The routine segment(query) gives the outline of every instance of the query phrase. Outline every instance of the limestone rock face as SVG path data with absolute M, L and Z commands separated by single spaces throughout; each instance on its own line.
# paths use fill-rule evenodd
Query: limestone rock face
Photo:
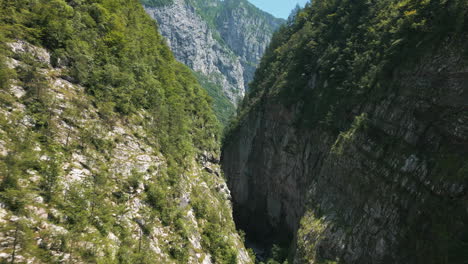
M 183 263 L 214 263 L 214 258 L 207 249 L 202 234 L 207 223 L 195 210 L 196 196 L 203 194 L 202 206 L 207 210 L 214 210 L 222 223 L 224 230 L 231 229 L 223 239 L 229 242 L 236 251 L 237 264 L 252 263 L 251 259 L 235 229 L 232 218 L 230 196 L 224 180 L 220 175 L 219 156 L 215 151 L 205 151 L 196 159 L 186 161 L 190 167 L 184 174 L 172 177 L 180 177 L 181 183 L 172 207 L 160 213 L 149 200 L 151 184 L 169 189 L 174 187 L 164 185 L 163 179 L 168 167 L 166 157 L 161 153 L 144 121 L 152 118 L 148 112 L 142 111 L 124 118 L 113 116 L 106 118 L 92 102 L 92 97 L 86 93 L 84 87 L 65 80 L 67 68 L 53 68 L 50 63 L 50 54 L 46 49 L 40 48 L 23 41 L 8 43 L 12 55 L 7 58 L 9 67 L 24 68 L 29 67 L 28 63 L 42 63 L 36 70 L 43 80 L 46 88 L 42 91 L 50 101 L 47 110 L 51 129 L 46 142 L 36 140 L 34 129 L 38 122 L 37 115 L 32 115 L 27 100 L 22 100 L 26 93 L 22 82 L 13 78 L 9 90 L 2 90 L 2 97 L 9 100 L 0 102 L 0 155 L 2 169 L 17 159 L 23 162 L 21 177 L 18 184 L 22 192 L 13 193 L 9 190 L 1 190 L 0 211 L 0 262 L 42 263 L 59 262 L 88 263 L 90 255 L 106 263 L 119 263 L 124 247 L 127 257 L 140 247 L 156 263 L 181 263 L 173 253 L 174 247 L 177 251 L 183 246 L 187 253 Z M 178 228 L 162 219 L 177 212 L 178 224 L 190 231 L 181 241 Z M 53 186 L 51 198 L 44 198 L 45 192 L 36 191 L 47 184 Z M 47 260 L 37 257 L 39 248 Z M 51 146 L 55 146 L 55 152 L 45 151 Z M 97 181 L 107 181 L 97 189 Z M 75 219 L 87 219 L 78 224 Z M 85 230 L 78 235 L 74 231 Z M 72 243 L 73 251 L 68 248 Z M 6 175 L 0 175 L 2 181 Z M 26 55 L 29 60 L 22 60 Z
M 274 32 L 284 21 L 259 10 L 246 1 L 240 0 L 218 1 L 220 0 L 198 1 L 174 0 L 172 4 L 155 7 L 145 6 L 147 13 L 157 20 L 161 34 L 167 38 L 169 44 L 177 59 L 185 64 L 195 71 L 199 72 L 208 77 L 213 82 L 221 86 L 225 95 L 235 104 L 246 92 L 248 83 L 252 80 L 255 69 L 269 42 Z
M 466 60 L 463 41 L 453 41 L 421 57 L 417 63 L 401 64 L 387 82 L 394 82 L 401 88 L 389 91 L 383 96 L 369 96 L 360 105 L 355 105 L 348 116 L 335 117 L 337 121 L 348 124 L 348 129 L 338 133 L 329 130 L 325 125 L 318 123 L 309 127 L 295 125 L 304 103 L 300 102 L 286 106 L 266 91 L 240 120 L 240 124 L 226 141 L 222 155 L 222 164 L 233 196 L 234 208 L 240 227 L 261 237 L 294 236 L 295 263 L 450 263 L 439 259 L 444 256 L 456 263 L 467 249 L 465 244 L 456 241 L 465 241 L 468 228 L 467 164 L 468 152 L 468 83 L 466 79 L 468 64 Z M 312 89 L 326 89 L 315 85 L 315 74 L 309 83 Z

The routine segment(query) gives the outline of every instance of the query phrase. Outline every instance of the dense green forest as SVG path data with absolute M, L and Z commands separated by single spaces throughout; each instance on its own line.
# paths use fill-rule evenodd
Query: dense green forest
M 381 82 L 402 59 L 415 58 L 431 49 L 435 49 L 444 42 L 444 37 L 454 34 L 466 32 L 467 23 L 466 18 L 467 2 L 462 0 L 454 1 L 385 0 L 381 1 L 325 1 L 319 0 L 308 4 L 287 24 L 276 33 L 255 75 L 250 94 L 245 98 L 243 109 L 246 110 L 258 100 L 263 93 L 277 94 L 282 101 L 289 104 L 302 100 L 307 102 L 298 121 L 302 125 L 312 124 L 316 121 L 329 123 L 330 127 L 338 130 L 342 129 L 344 124 L 331 124 L 332 120 L 340 120 L 337 117 L 349 112 L 350 108 L 366 99 L 362 95 L 372 89 L 383 91 L 389 88 L 385 82 Z M 308 90 L 309 82 L 316 73 L 320 77 L 315 85 L 329 87 L 326 89 Z
M 443 178 L 448 181 L 455 180 L 461 186 L 466 182 L 467 174 L 465 145 L 446 140 L 440 149 L 432 149 L 419 142 L 414 145 L 399 142 L 405 140 L 381 132 L 376 126 L 377 121 L 369 122 L 370 118 L 366 113 L 374 108 L 364 109 L 363 105 L 379 104 L 387 97 L 397 95 L 409 100 L 417 101 L 423 92 L 427 102 L 441 95 L 434 92 L 437 83 L 413 84 L 422 86 L 418 92 L 403 90 L 404 85 L 394 78 L 397 70 L 417 71 L 417 65 L 449 44 L 466 53 L 458 54 L 460 62 L 467 59 L 466 47 L 458 47 L 457 43 L 465 43 L 468 30 L 468 2 L 463 0 L 383 0 L 379 1 L 327 0 L 314 0 L 301 10 L 276 33 L 258 68 L 249 93 L 241 104 L 237 120 L 231 123 L 225 142 L 238 142 L 236 137 L 249 130 L 255 115 L 262 116 L 263 111 L 274 109 L 271 105 L 281 104 L 295 115 L 294 123 L 299 135 L 320 131 L 333 138 L 338 138 L 329 153 L 337 154 L 330 159 L 337 163 L 342 159 L 344 164 L 353 158 L 343 156 L 343 146 L 352 146 L 358 132 L 369 133 L 361 138 L 372 140 L 387 153 L 417 153 L 428 159 L 433 169 L 434 182 Z M 420 207 L 431 212 L 427 221 L 433 226 L 430 235 L 435 239 L 428 242 L 425 237 L 416 231 L 421 223 L 414 222 L 415 229 L 408 231 L 410 235 L 401 239 L 408 242 L 403 247 L 411 247 L 409 255 L 421 263 L 465 263 L 468 258 L 468 235 L 463 221 L 467 217 L 463 200 L 454 201 L 435 198 Z M 307 244 L 297 244 L 298 249 L 308 253 L 304 260 L 315 258 L 321 249 L 313 248 L 314 239 Z M 448 113 L 459 113 L 467 110 L 455 104 L 434 105 L 434 113 L 445 108 Z M 364 172 L 356 176 L 350 172 L 349 177 L 364 177 Z M 377 160 L 384 167 L 390 161 Z M 417 112 L 416 117 L 423 119 L 422 114 Z M 443 208 L 444 213 L 433 208 Z M 445 216 L 450 211 L 450 217 Z M 339 223 L 345 226 L 349 223 Z
M 218 263 L 236 263 L 238 247 L 226 236 L 236 234 L 228 206 L 223 197 L 210 189 L 206 190 L 201 183 L 216 184 L 219 179 L 213 179 L 213 174 L 193 172 L 194 162 L 208 155 L 218 155 L 220 126 L 211 108 L 212 100 L 188 68 L 175 60 L 165 41 L 158 33 L 157 25 L 144 11 L 138 0 L 0 0 L 0 104 L 3 110 L 15 113 L 0 117 L 0 142 L 7 142 L 8 155 L 0 157 L 0 201 L 10 214 L 25 219 L 0 227 L 1 234 L 13 234 L 15 244 L 5 252 L 20 255 L 33 258 L 46 264 L 59 260 L 50 251 L 57 251 L 88 263 L 153 263 L 158 257 L 148 248 L 153 238 L 149 231 L 159 225 L 170 230 L 162 249 L 177 263 L 187 263 L 191 253 L 188 237 L 194 234 L 186 215 L 189 209 L 180 207 L 179 199 L 183 191 L 191 193 L 191 203 L 201 236 L 201 247 Z M 115 147 L 125 139 L 112 137 L 115 125 L 133 131 L 131 137 L 145 143 L 150 150 L 147 155 L 162 156 L 165 164 L 162 169 L 152 164 L 145 173 L 132 171 L 130 176 L 116 175 L 110 163 L 117 154 Z M 129 209 L 125 207 L 136 188 L 143 188 L 142 203 L 150 208 L 141 214 L 147 223 L 135 218 L 141 230 L 138 238 L 117 217 L 125 214 Z M 64 168 L 77 154 L 91 157 L 92 164 L 79 165 L 94 173 L 80 185 L 70 186 Z M 66 229 L 67 233 L 58 237 L 48 232 L 37 233 L 35 216 L 28 211 L 31 206 L 38 206 L 52 215 L 47 220 L 51 225 Z M 50 65 L 36 58 L 37 54 L 11 51 L 10 43 L 43 48 L 51 54 Z M 76 96 L 73 89 L 68 90 L 50 84 L 59 79 L 67 80 L 77 87 L 84 87 L 85 94 Z M 64 110 L 56 112 L 57 100 L 52 98 L 52 88 L 71 98 Z M 16 98 L 9 93 L 12 84 L 25 88 L 26 96 Z M 45 248 L 35 241 L 36 236 L 52 243 L 53 250 Z M 122 241 L 116 249 L 111 247 L 110 233 Z M 58 142 L 62 131 L 69 126 L 65 144 Z M 17 126 L 23 118 L 29 118 L 34 126 Z M 25 105 L 24 113 L 13 112 L 17 105 Z M 39 183 L 31 180 L 31 172 L 39 176 Z M 92 113 L 85 120 L 79 121 L 84 113 Z M 19 64 L 14 67 L 7 66 L 13 59 Z M 196 177 L 187 186 L 188 177 Z M 146 174 L 158 176 L 148 178 Z
M 210 97 L 213 101 L 212 104 L 213 110 L 216 116 L 220 122 L 223 126 L 227 126 L 235 113 L 236 107 L 232 104 L 227 96 L 222 92 L 222 88 L 220 85 L 213 82 L 207 77 L 203 74 L 198 72 L 194 72 L 195 75 L 200 84 L 207 92 Z
M 156 23 L 144 14 L 137 1 L 43 1 L 5 1 L 1 2 L 2 7 L 0 25 L 2 35 L 7 38 L 19 38 L 44 47 L 52 51 L 52 59 L 54 66 L 70 66 L 69 75 L 76 82 L 85 86 L 88 93 L 94 97 L 102 108 L 125 115 L 143 109 L 156 113 L 161 120 L 158 130 L 160 140 L 165 152 L 179 158 L 194 152 L 189 146 L 193 141 L 198 149 L 212 149 L 214 145 L 209 146 L 211 134 L 218 134 L 218 128 L 209 107 L 211 101 L 206 93 L 202 91 L 196 80 L 186 67 L 175 61 L 172 54 L 157 31 Z M 170 149 L 175 146 L 177 151 Z

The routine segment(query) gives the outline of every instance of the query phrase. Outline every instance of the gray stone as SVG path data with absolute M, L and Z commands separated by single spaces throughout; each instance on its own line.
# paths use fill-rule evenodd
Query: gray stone
M 208 0 L 206 5 L 219 6 L 224 21 L 215 21 L 215 25 L 210 25 L 201 15 L 196 6 L 192 6 L 184 0 L 174 0 L 171 5 L 156 8 L 145 7 L 148 14 L 158 21 L 160 33 L 167 38 L 168 43 L 177 59 L 191 68 L 195 71 L 200 72 L 209 77 L 211 81 L 221 85 L 226 96 L 230 99 L 232 103 L 237 104 L 237 100 L 243 97 L 249 83 L 253 78 L 255 69 L 269 42 L 274 31 L 280 26 L 283 21 L 265 13 L 261 15 L 249 13 L 245 2 L 239 1 L 235 9 L 222 8 L 229 5 L 232 0 L 224 1 Z

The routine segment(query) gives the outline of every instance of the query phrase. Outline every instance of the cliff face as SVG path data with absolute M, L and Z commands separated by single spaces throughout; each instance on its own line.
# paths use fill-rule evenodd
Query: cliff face
M 168 43 L 177 59 L 191 68 L 208 76 L 213 76 L 212 81 L 221 84 L 225 93 L 233 103 L 239 98 L 244 95 L 245 89 L 243 69 L 239 59 L 226 47 L 220 44 L 213 36 L 212 30 L 204 20 L 197 13 L 195 7 L 187 5 L 184 0 L 176 0 L 172 5 L 156 8 L 146 8 L 147 12 L 158 21 L 161 34 L 168 39 Z
M 175 60 L 159 35 L 154 23 L 137 2 L 68 3 L 48 0 L 35 2 L 34 8 L 22 2 L 2 2 L 1 18 L 8 18 L 0 22 L 0 261 L 4 263 L 228 263 L 253 263 L 233 223 L 229 191 L 220 173 L 219 160 L 218 125 L 210 108 L 208 95 L 199 85 L 189 69 Z M 41 31 L 40 38 L 31 32 Z M 17 21 L 14 26 L 7 21 Z
M 169 44 L 177 59 L 187 65 L 195 71 L 201 72 L 213 82 L 219 85 L 224 93 L 232 103 L 236 104 L 238 99 L 243 97 L 249 83 L 252 79 L 255 69 L 273 33 L 281 25 L 282 20 L 275 18 L 268 14 L 261 11 L 246 1 L 235 0 L 223 1 L 214 0 L 206 1 L 197 1 L 175 0 L 171 3 L 155 6 L 144 2 L 146 11 L 159 22 L 161 34 L 167 38 Z
M 218 14 L 216 20 L 217 29 L 222 39 L 226 44 L 240 60 L 243 69 L 244 87 L 248 90 L 248 85 L 253 79 L 256 68 L 268 45 L 273 34 L 285 21 L 277 19 L 270 15 L 260 11 L 255 7 L 246 1 L 233 0 L 223 1 L 223 5 Z
M 252 92 L 244 102 L 238 122 L 227 138 L 223 148 L 222 163 L 233 197 L 234 211 L 241 228 L 260 240 L 284 241 L 293 237 L 293 263 L 464 263 L 468 256 L 468 181 L 468 83 L 466 79 L 468 63 L 465 46 L 467 27 L 462 20 L 455 34 L 449 27 L 432 36 L 424 30 L 397 31 L 398 41 L 388 36 L 376 36 L 359 30 L 363 28 L 379 29 L 376 18 L 391 16 L 389 3 L 383 2 L 373 8 L 341 2 L 326 6 L 325 1 L 315 1 L 299 13 L 294 24 L 274 37 L 271 52 L 267 52 L 252 87 Z M 442 6 L 400 6 L 396 13 L 407 14 L 408 8 L 420 15 L 406 25 L 425 20 L 425 29 L 438 27 L 438 23 L 447 23 L 461 11 L 462 1 L 444 6 L 444 12 L 426 12 Z M 374 53 L 375 41 L 376 37 L 383 48 Z M 347 20 L 355 10 L 359 15 L 352 20 Z M 373 79 L 361 78 L 372 71 Z M 418 35 L 416 41 L 404 34 Z M 356 47 L 361 53 L 351 55 Z M 420 42 L 424 38 L 438 41 Z M 381 54 L 383 50 L 393 55 Z M 436 14 L 441 21 L 433 19 Z
M 138 247 L 145 251 L 142 258 L 145 264 L 154 259 L 163 263 L 177 263 L 174 247 L 187 247 L 187 259 L 181 258 L 180 263 L 213 263 L 213 257 L 202 245 L 203 228 L 205 224 L 196 211 L 194 204 L 202 192 L 206 208 L 215 208 L 216 212 L 223 212 L 222 228 L 231 227 L 229 238 L 238 248 L 238 263 L 249 263 L 250 259 L 234 229 L 230 209 L 230 194 L 223 179 L 219 177 L 219 166 L 215 162 L 216 153 L 207 153 L 198 160 L 188 161 L 190 169 L 182 175 L 179 188 L 173 208 L 168 207 L 160 214 L 156 199 L 164 199 L 153 192 L 156 185 L 169 189 L 163 175 L 168 171 L 167 159 L 157 151 L 158 146 L 147 140 L 153 137 L 141 120 L 151 118 L 147 111 L 126 119 L 115 118 L 111 121 L 101 118 L 102 112 L 88 103 L 93 99 L 86 95 L 82 87 L 59 77 L 46 78 L 49 88 L 44 92 L 54 102 L 48 109 L 50 116 L 49 122 L 56 127 L 50 132 L 54 139 L 44 143 L 32 134 L 38 121 L 29 113 L 30 109 L 24 101 L 28 94 L 22 85 L 13 85 L 2 93 L 3 99 L 10 98 L 7 105 L 3 100 L 0 112 L 1 123 L 0 158 L 8 174 L 13 169 L 10 163 L 32 163 L 25 168 L 16 194 L 13 188 L 2 190 L 2 199 L 0 203 L 0 243 L 0 259 L 10 261 L 15 251 L 15 262 L 49 263 L 60 259 L 78 263 L 87 263 L 93 259 L 110 263 L 133 262 L 132 254 L 138 251 Z M 9 43 L 15 51 L 14 56 L 35 54 L 38 61 L 43 57 L 45 68 L 37 69 L 46 75 L 56 74 L 64 69 L 51 68 L 47 58 L 51 57 L 47 51 L 24 42 Z M 181 236 L 179 229 L 166 220 L 173 213 L 179 214 L 180 223 L 191 230 L 187 237 Z M 52 200 L 38 189 L 50 183 Z M 13 67 L 27 67 L 22 61 L 10 59 L 8 63 Z M 52 145 L 58 149 L 53 153 L 48 150 Z M 81 237 L 75 233 L 84 228 Z M 17 195 L 13 199 L 8 195 Z

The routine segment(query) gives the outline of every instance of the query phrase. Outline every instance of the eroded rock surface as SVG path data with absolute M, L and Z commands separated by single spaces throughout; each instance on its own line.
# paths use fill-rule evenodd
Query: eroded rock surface
M 427 53 L 416 62 L 402 63 L 386 81 L 397 87 L 379 95 L 370 93 L 346 115 L 335 117 L 335 121 L 349 127 L 340 133 L 333 132 L 324 124 L 318 122 L 309 127 L 296 125 L 304 102 L 285 105 L 275 96 L 275 92 L 265 92 L 247 112 L 224 145 L 222 163 L 233 196 L 234 210 L 241 227 L 261 239 L 270 238 L 278 239 L 294 236 L 295 263 L 460 263 L 465 253 L 468 230 L 467 162 L 468 154 L 468 88 L 467 75 L 468 63 L 464 54 L 464 41 L 448 41 L 434 52 Z M 308 89 L 328 89 L 315 85 L 317 74 L 310 79 Z M 316 105 L 321 98 L 316 98 L 306 104 Z
M 248 2 L 239 0 L 219 1 L 220 0 L 198 1 L 174 0 L 172 4 L 158 7 L 145 7 L 148 14 L 158 21 L 161 34 L 167 38 L 169 44 L 177 59 L 185 64 L 195 71 L 203 73 L 213 82 L 221 85 L 223 91 L 234 104 L 245 94 L 249 83 L 253 78 L 255 69 L 269 42 L 274 31 L 281 25 L 283 21 L 259 10 Z
M 124 118 L 116 116 L 106 117 L 91 103 L 93 99 L 82 86 L 66 81 L 66 68 L 54 68 L 49 64 L 50 55 L 48 51 L 23 41 L 8 44 L 16 60 L 8 58 L 10 67 L 28 67 L 31 60 L 42 65 L 37 69 L 47 85 L 42 91 L 50 104 L 47 109 L 49 126 L 47 141 L 36 140 L 35 131 L 39 121 L 37 115 L 32 114 L 27 101 L 21 99 L 31 95 L 19 80 L 13 79 L 9 90 L 1 90 L 2 98 L 10 98 L 8 105 L 2 100 L 0 110 L 0 157 L 3 168 L 11 168 L 15 158 L 23 165 L 18 188 L 21 192 L 13 193 L 9 190 L 1 190 L 2 200 L 9 201 L 8 205 L 0 202 L 0 262 L 29 263 L 45 263 L 43 257 L 54 262 L 88 263 L 90 256 L 108 263 L 118 263 L 122 256 L 122 250 L 127 247 L 126 257 L 137 252 L 139 247 L 157 263 L 179 263 L 173 252 L 183 247 L 189 254 L 183 262 L 209 264 L 215 262 L 202 237 L 207 221 L 194 212 L 194 204 L 202 193 L 206 208 L 213 208 L 222 220 L 224 230 L 231 229 L 224 238 L 236 249 L 237 263 L 251 263 L 251 259 L 234 227 L 231 211 L 230 194 L 220 173 L 218 153 L 206 150 L 197 160 L 186 161 L 190 167 L 181 175 L 173 176 L 181 179 L 180 188 L 174 200 L 174 207 L 160 213 L 148 200 L 150 185 L 171 188 L 163 179 L 168 167 L 166 159 L 144 122 L 152 118 L 145 110 Z M 179 226 L 190 230 L 189 236 L 181 240 L 179 229 L 162 219 L 179 212 Z M 38 189 L 51 185 L 50 195 Z M 33 59 L 22 61 L 22 57 L 26 55 Z M 85 230 L 78 235 L 75 230 Z M 98 181 L 107 181 L 102 186 Z M 2 181 L 7 175 L 0 175 Z M 110 227 L 105 223 L 113 223 Z

